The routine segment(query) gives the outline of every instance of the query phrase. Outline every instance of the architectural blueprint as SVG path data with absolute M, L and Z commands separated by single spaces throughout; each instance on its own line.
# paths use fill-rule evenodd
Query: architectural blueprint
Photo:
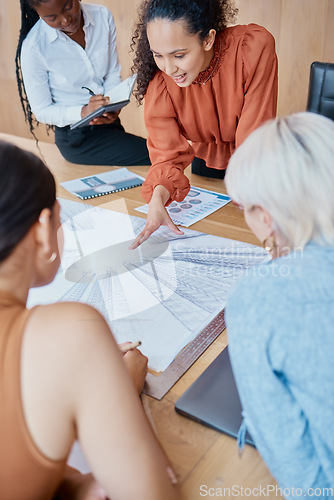
M 28 306 L 59 301 L 82 301 L 94 306 L 103 314 L 118 342 L 142 340 L 141 350 L 149 359 L 149 367 L 157 371 L 163 371 L 186 344 L 190 342 L 224 307 L 228 292 L 233 282 L 252 266 L 269 260 L 268 253 L 259 247 L 184 229 L 184 236 L 176 236 L 165 228 L 161 228 L 136 250 L 128 250 L 129 245 L 144 227 L 145 219 L 68 200 L 60 200 L 65 243 L 61 266 L 53 283 L 44 287 L 31 290 L 28 301 Z

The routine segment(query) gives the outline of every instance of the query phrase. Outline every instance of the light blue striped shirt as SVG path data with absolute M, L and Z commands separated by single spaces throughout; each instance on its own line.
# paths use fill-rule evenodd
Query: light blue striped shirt
M 230 356 L 244 412 L 245 423 L 267 465 L 287 498 L 297 498 L 291 492 L 299 487 L 303 497 L 324 498 L 334 498 L 334 263 L 334 247 L 320 247 L 311 243 L 301 252 L 295 252 L 247 271 L 247 276 L 235 285 L 227 302 L 226 313 Z

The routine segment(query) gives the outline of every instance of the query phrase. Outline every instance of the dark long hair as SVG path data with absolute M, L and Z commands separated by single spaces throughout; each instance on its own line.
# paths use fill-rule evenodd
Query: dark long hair
M 31 109 L 26 93 L 23 81 L 21 66 L 21 50 L 23 42 L 29 32 L 39 19 L 38 13 L 34 10 L 34 6 L 37 6 L 48 1 L 49 0 L 20 0 L 21 16 L 21 25 L 15 58 L 16 74 L 17 84 L 21 103 L 25 117 L 25 120 L 28 122 L 30 131 L 36 140 L 37 141 L 34 131 L 35 125 L 40 124 L 33 115 Z
M 0 141 L 0 262 L 4 261 L 12 252 L 38 218 L 44 208 L 52 209 L 56 200 L 56 189 L 54 177 L 45 164 L 34 154 L 23 150 L 7 142 Z
M 139 9 L 139 18 L 132 39 L 131 48 L 135 53 L 132 69 L 133 73 L 137 73 L 137 87 L 134 93 L 139 103 L 143 101 L 148 85 L 158 70 L 151 52 L 147 36 L 147 23 L 156 19 L 165 19 L 172 22 L 181 20 L 185 21 L 188 32 L 193 35 L 197 34 L 202 41 L 206 38 L 212 28 L 218 32 L 222 30 L 231 22 L 234 21 L 237 13 L 233 0 L 144 0 Z

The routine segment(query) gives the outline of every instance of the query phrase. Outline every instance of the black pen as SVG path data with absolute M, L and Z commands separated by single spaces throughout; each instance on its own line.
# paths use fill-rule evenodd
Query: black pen
M 87 91 L 89 92 L 91 96 L 95 96 L 96 94 L 89 88 L 85 86 L 82 86 L 82 90 L 83 89 L 89 90 Z

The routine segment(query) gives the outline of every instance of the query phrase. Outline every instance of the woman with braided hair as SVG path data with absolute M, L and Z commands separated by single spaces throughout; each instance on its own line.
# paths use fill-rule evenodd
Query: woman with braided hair
M 106 7 L 98 5 L 83 4 L 78 0 L 20 0 L 22 19 L 16 57 L 16 69 L 19 92 L 24 112 L 32 133 L 36 123 L 41 122 L 55 128 L 55 141 L 62 155 L 70 162 L 82 164 L 121 165 L 150 165 L 145 139 L 125 132 L 117 113 L 106 113 L 102 116 L 91 121 L 90 125 L 71 130 L 69 126 L 109 102 L 109 98 L 104 96 L 104 92 L 120 83 L 121 79 L 116 44 L 116 29 L 112 14 Z
M 276 114 L 277 88 L 277 62 L 274 39 L 268 31 L 255 24 L 227 27 L 234 20 L 236 11 L 231 0 L 144 0 L 140 8 L 139 19 L 133 38 L 135 54 L 133 69 L 137 74 L 137 97 L 140 103 L 145 99 L 145 121 L 148 134 L 148 147 L 152 165 L 142 188 L 142 193 L 149 205 L 146 227 L 133 243 L 132 249 L 141 244 L 161 225 L 166 225 L 177 234 L 181 233 L 171 220 L 165 208 L 172 200 L 183 201 L 190 188 L 188 179 L 184 174 L 185 168 L 192 162 L 192 173 L 223 179 L 228 161 L 233 151 L 251 131 Z

